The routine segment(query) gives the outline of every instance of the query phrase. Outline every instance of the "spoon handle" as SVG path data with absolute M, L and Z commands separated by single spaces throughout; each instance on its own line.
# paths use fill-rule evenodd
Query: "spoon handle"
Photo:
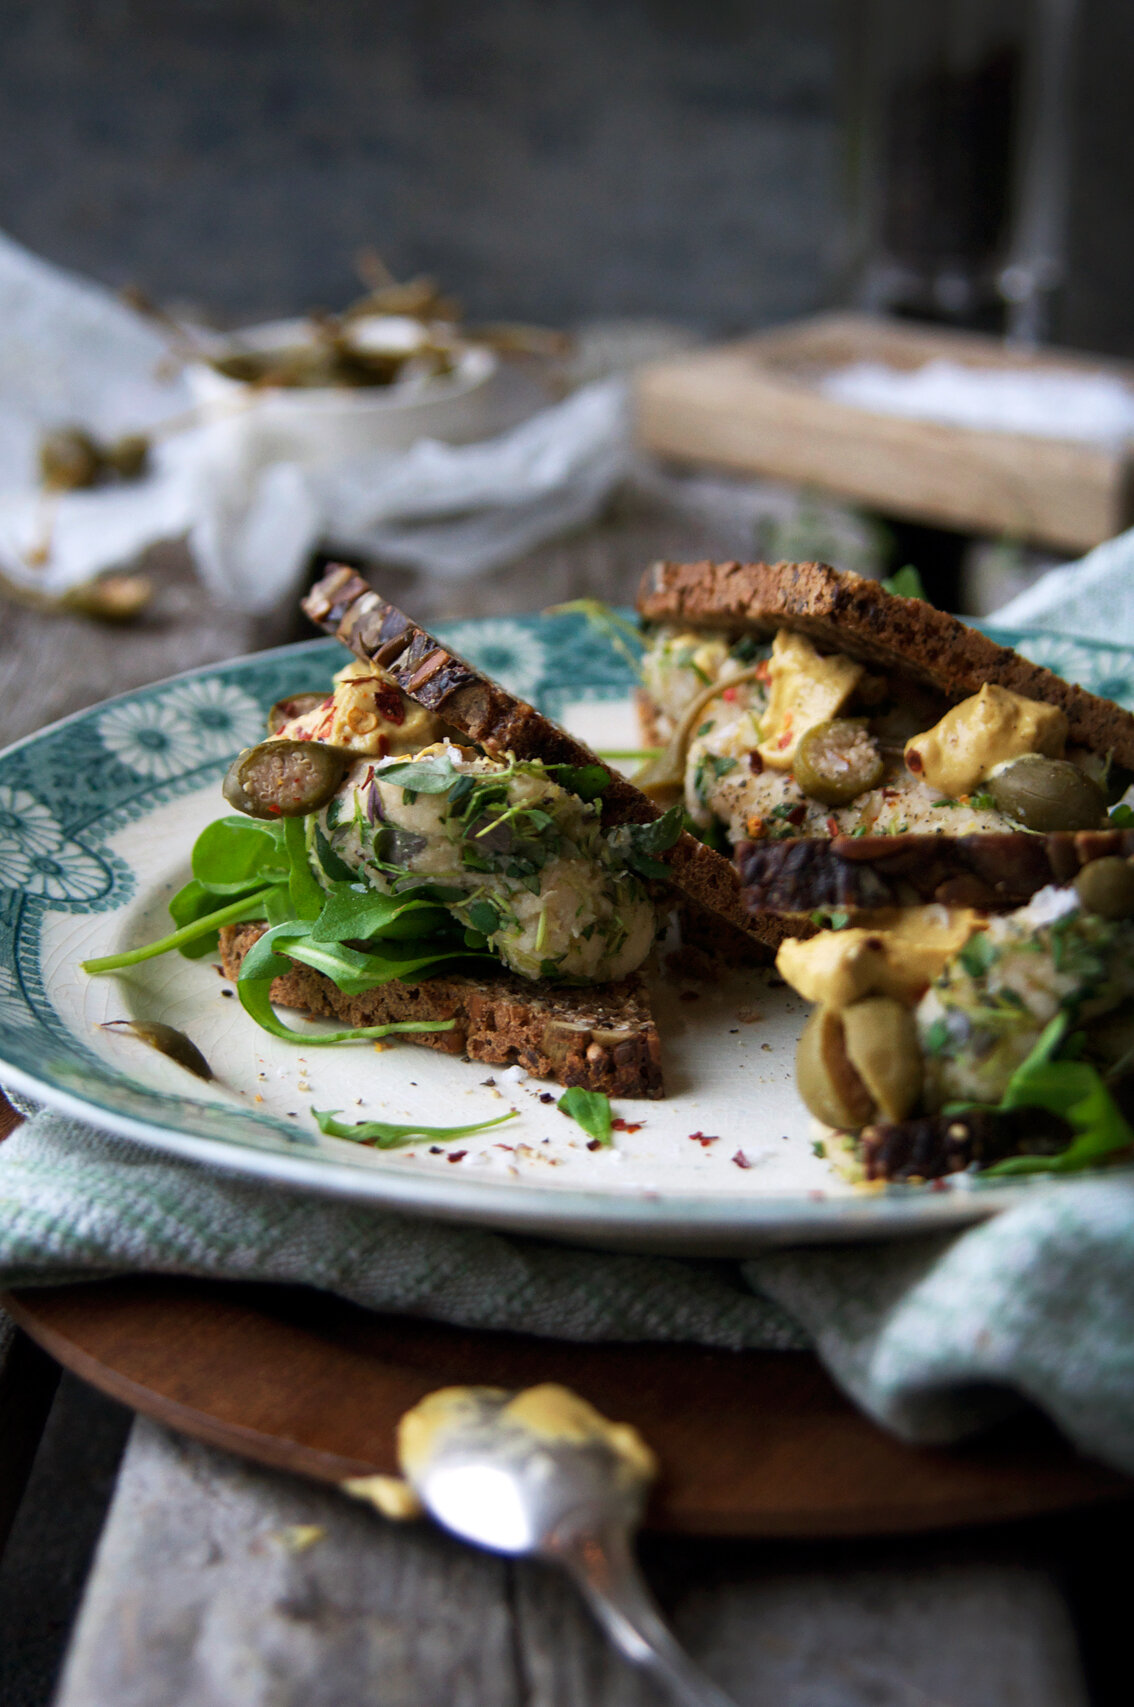
M 717 1688 L 679 1646 L 662 1618 L 642 1576 L 625 1531 L 615 1528 L 600 1536 L 586 1535 L 560 1540 L 552 1556 L 570 1572 L 612 1641 L 628 1660 L 650 1674 L 667 1689 L 673 1701 L 684 1707 L 735 1707 L 733 1700 Z

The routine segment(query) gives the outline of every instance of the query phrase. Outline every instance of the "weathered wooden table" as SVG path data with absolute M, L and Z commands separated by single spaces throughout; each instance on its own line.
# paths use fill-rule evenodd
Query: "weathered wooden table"
M 423 1525 L 397 1529 L 329 1490 L 240 1462 L 119 1412 L 66 1377 L 52 1409 L 56 1373 L 47 1357 L 0 1324 L 0 1547 L 15 1516 L 6 1564 L 0 1562 L 0 1700 L 8 1707 L 45 1703 L 64 1634 L 67 1606 L 102 1526 L 57 1696 L 58 1707 L 350 1707 L 372 1702 L 388 1707 L 629 1707 L 658 1697 L 607 1650 L 569 1586 L 541 1568 L 479 1555 Z M 1122 1509 L 944 1537 L 861 1543 L 744 1543 L 648 1537 L 642 1547 L 647 1570 L 682 1639 L 740 1704 L 813 1707 L 1069 1707 L 1127 1699 L 1116 1663 L 1125 1606 L 1124 1578 L 1104 1562 L 1128 1521 Z M 0 735 L 5 742 L 118 690 L 299 634 L 291 617 L 256 622 L 210 609 L 176 557 L 168 557 L 154 613 L 122 632 L 0 607 Z M 752 507 L 717 482 L 694 482 L 631 496 L 589 533 L 545 550 L 488 583 L 431 593 L 403 574 L 383 576 L 384 589 L 421 614 L 480 614 L 537 607 L 581 593 L 628 599 L 642 565 L 654 556 L 750 554 Z M 104 1495 L 121 1441 L 126 1445 L 104 1520 Z

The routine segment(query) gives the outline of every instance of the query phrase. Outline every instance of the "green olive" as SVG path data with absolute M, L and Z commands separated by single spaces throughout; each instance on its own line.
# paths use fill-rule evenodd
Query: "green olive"
M 1109 920 L 1119 920 L 1134 917 L 1134 864 L 1119 856 L 1109 856 L 1091 861 L 1080 870 L 1074 884 L 1083 908 L 1087 911 Z
M 989 777 L 985 786 L 1000 811 L 1027 829 L 1040 832 L 1088 830 L 1099 827 L 1106 814 L 1105 796 L 1100 786 L 1070 761 L 1029 754 L 1005 764 Z
M 860 721 L 844 719 L 823 722 L 808 730 L 799 743 L 793 766 L 795 778 L 805 794 L 829 806 L 844 806 L 864 792 L 878 786 L 884 774 L 884 763 L 877 744 Z
M 150 452 L 150 441 L 146 435 L 139 433 L 131 433 L 120 436 L 107 445 L 103 454 L 105 463 L 120 479 L 131 480 L 139 478 L 147 471 Z
M 797 1045 L 796 1074 L 798 1092 L 809 1111 L 827 1125 L 838 1128 L 858 1128 L 871 1119 L 875 1108 L 874 1100 L 847 1057 L 842 1017 L 839 1011 L 823 1004 L 811 1014 Z
M 289 722 L 304 715 L 326 702 L 328 696 L 324 693 L 311 692 L 292 695 L 275 703 L 271 708 L 267 717 L 267 727 L 270 735 L 276 735 Z
M 78 427 L 65 427 L 50 431 L 43 436 L 39 448 L 39 469 L 43 485 L 57 491 L 77 490 L 95 486 L 104 470 L 103 452 L 90 434 Z
M 239 754 L 230 767 L 221 788 L 225 798 L 235 808 L 255 818 L 269 819 L 304 816 L 319 810 L 335 793 L 356 757 L 348 752 L 317 741 L 268 740 Z
M 883 1116 L 891 1120 L 902 1120 L 914 1109 L 920 1097 L 923 1085 L 923 1066 L 914 1014 L 907 1005 L 892 997 L 878 996 L 864 999 L 844 1009 L 842 1015 L 846 1056 Z

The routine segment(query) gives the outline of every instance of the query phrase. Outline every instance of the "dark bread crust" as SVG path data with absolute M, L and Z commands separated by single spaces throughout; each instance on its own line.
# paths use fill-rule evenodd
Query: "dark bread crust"
M 747 905 L 757 912 L 806 914 L 815 909 L 870 909 L 932 902 L 994 911 L 1020 907 L 1045 885 L 1070 883 L 1086 863 L 1109 856 L 1134 857 L 1134 831 L 1109 830 L 1038 834 L 1016 831 L 981 833 L 957 837 L 927 834 L 822 838 L 792 838 L 781 841 L 741 842 L 735 850 Z
M 451 1031 L 401 1034 L 400 1041 L 495 1065 L 519 1064 L 535 1076 L 621 1098 L 662 1099 L 661 1047 L 644 980 L 637 975 L 614 984 L 572 990 L 542 982 L 531 983 L 505 971 L 482 977 L 447 976 L 412 984 L 395 981 L 355 996 L 344 995 L 329 979 L 307 967 L 300 966 L 272 982 L 271 997 L 281 1006 L 359 1026 L 425 1019 L 456 1021 Z M 255 923 L 225 926 L 220 933 L 220 954 L 225 975 L 235 982 L 244 956 L 267 927 Z
M 593 752 L 532 706 L 503 689 L 382 598 L 352 569 L 336 564 L 303 600 L 302 609 L 315 624 L 339 639 L 361 659 L 379 665 L 408 697 L 432 712 L 490 754 L 581 766 L 602 763 Z M 659 857 L 670 867 L 674 884 L 687 896 L 760 944 L 766 939 L 759 921 L 751 918 L 742 903 L 738 875 L 730 862 L 684 831 L 674 847 Z M 601 798 L 604 825 L 652 822 L 662 810 L 630 782 L 612 771 L 610 783 Z M 776 943 L 769 942 L 768 959 Z
M 1134 714 L 1081 689 L 923 601 L 895 596 L 873 581 L 817 563 L 702 563 L 656 563 L 645 573 L 638 598 L 638 612 L 648 621 L 737 633 L 771 633 L 783 625 L 802 632 L 823 648 L 844 652 L 889 674 L 901 675 L 957 701 L 977 692 L 986 681 L 1059 707 L 1067 715 L 1070 741 L 1101 754 L 1111 752 L 1119 763 L 1134 770 Z

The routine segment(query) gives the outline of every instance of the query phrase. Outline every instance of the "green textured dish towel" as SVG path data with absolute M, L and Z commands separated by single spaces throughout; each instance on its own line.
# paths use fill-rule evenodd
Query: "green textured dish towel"
M 1022 1397 L 1036 1403 L 1085 1451 L 1134 1474 L 1134 1181 L 1125 1176 L 1062 1183 L 1009 1212 L 959 1234 L 863 1246 L 773 1252 L 740 1264 L 594 1252 L 407 1217 L 286 1191 L 188 1162 L 42 1111 L 0 1145 L 0 1285 L 55 1283 L 132 1271 L 310 1284 L 370 1307 L 470 1326 L 519 1329 L 560 1338 L 691 1342 L 726 1348 L 814 1348 L 848 1394 L 879 1422 L 911 1441 L 942 1442 L 958 1439 L 1003 1416 Z

